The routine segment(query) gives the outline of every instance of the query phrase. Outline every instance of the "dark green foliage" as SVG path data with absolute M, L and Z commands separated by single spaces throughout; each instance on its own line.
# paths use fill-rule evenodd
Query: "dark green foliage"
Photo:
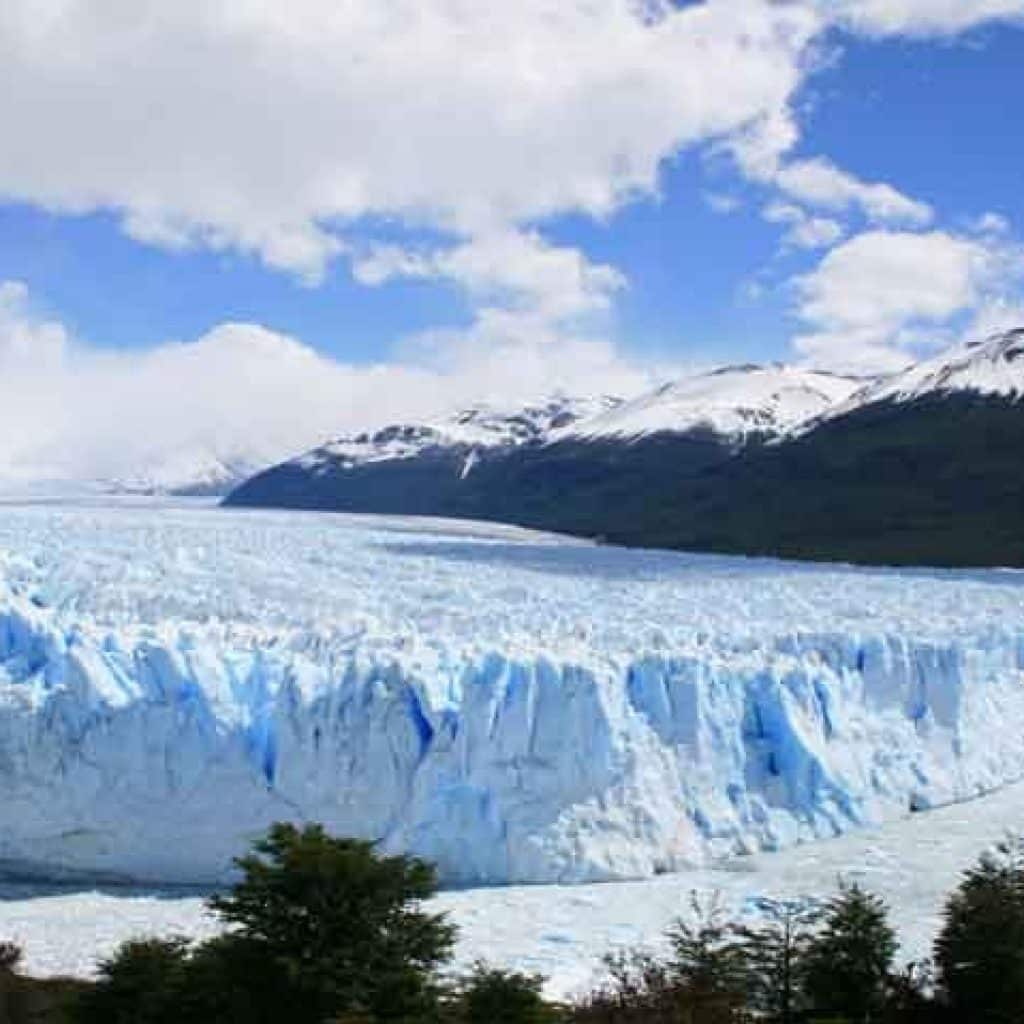
M 271 1024 L 283 1020 L 313 1020 L 310 1009 L 299 1002 L 284 966 L 271 956 L 262 945 L 239 935 L 227 934 L 204 943 L 193 950 L 186 973 L 186 983 L 177 1004 L 176 1024 L 201 1024 L 205 1022 L 259 1024 Z
M 640 950 L 607 955 L 604 962 L 609 978 L 608 982 L 576 1008 L 572 1020 L 587 1024 L 630 1024 L 643 1021 L 659 1024 L 680 1020 L 685 1007 L 686 995 L 677 989 L 665 964 Z
M 210 907 L 230 928 L 226 934 L 191 950 L 182 940 L 130 942 L 102 967 L 101 978 L 81 1004 L 78 1024 L 279 1024 L 319 1024 L 344 1018 L 377 1022 L 426 1022 L 438 1017 L 440 991 L 435 971 L 449 959 L 455 931 L 442 917 L 421 911 L 420 902 L 435 893 L 434 869 L 419 860 L 403 857 L 379 857 L 370 843 L 331 838 L 318 826 L 277 825 L 238 864 L 243 876 L 231 893 L 210 900 Z
M 18 971 L 23 957 L 21 948 L 13 943 L 0 941 L 0 1024 L 70 1024 L 73 1010 L 82 994 L 90 988 L 89 983 L 67 978 L 54 978 L 38 979 L 25 976 Z
M 804 959 L 814 939 L 814 929 L 821 916 L 820 908 L 809 900 L 762 900 L 759 907 L 763 919 L 755 926 L 744 926 L 737 929 L 740 952 L 744 959 L 748 982 L 749 1004 L 773 1024 L 794 1024 L 802 1007 L 802 978 Z
M 967 872 L 959 887 L 946 903 L 943 927 L 935 945 L 935 956 L 940 990 L 951 1011 L 952 1020 L 968 1019 L 979 1024 L 1015 1024 L 1024 1018 L 1024 847 L 1019 840 L 1003 842 L 994 854 L 984 856 L 979 864 Z
M 553 1024 L 557 1019 L 554 1009 L 545 1001 L 542 994 L 543 978 L 477 964 L 470 975 L 459 984 L 451 1002 L 449 1014 L 445 1019 L 453 1024 Z
M 228 498 L 229 504 L 450 516 L 497 520 L 592 537 L 626 545 L 872 563 L 945 565 L 1024 565 L 1024 405 L 1002 399 L 963 393 L 898 405 L 882 402 L 825 422 L 801 437 L 770 446 L 753 437 L 740 452 L 711 434 L 656 435 L 630 443 L 570 441 L 483 453 L 469 475 L 461 474 L 469 449 L 432 449 L 415 458 L 385 461 L 313 474 L 292 463 L 270 469 L 247 482 Z
M 178 1012 L 186 989 L 186 973 L 189 955 L 187 941 L 177 938 L 168 940 L 152 939 L 125 942 L 114 957 L 101 963 L 99 983 L 84 995 L 78 1007 L 76 1019 L 80 1024 L 172 1024 L 179 1020 Z
M 716 894 L 707 902 L 702 902 L 694 892 L 691 896 L 690 914 L 678 920 L 667 933 L 673 951 L 668 963 L 670 977 L 676 986 L 687 991 L 695 1003 L 726 1007 L 740 1007 L 746 1002 L 749 977 L 744 952 L 737 940 L 736 928 L 726 917 Z
M 237 862 L 244 876 L 230 894 L 210 900 L 211 908 L 288 979 L 292 1021 L 322 1021 L 343 1011 L 366 1011 L 382 1021 L 427 1019 L 436 1005 L 435 970 L 450 958 L 455 930 L 440 916 L 423 913 L 418 904 L 436 891 L 436 876 L 432 866 L 409 857 L 379 857 L 369 842 L 330 838 L 319 825 L 300 830 L 289 824 L 276 824 L 250 854 Z
M 23 952 L 20 946 L 14 943 L 8 942 L 0 942 L 0 976 L 6 976 L 15 974 L 23 958 Z
M 929 964 L 912 963 L 890 977 L 882 1021 L 886 1024 L 944 1024 L 946 1017 L 931 995 L 934 989 L 934 981 Z
M 806 999 L 817 1015 L 827 1020 L 829 1014 L 858 1024 L 880 1020 L 885 1005 L 890 975 L 897 946 L 895 935 L 887 920 L 887 909 L 880 899 L 855 885 L 841 887 L 840 893 L 825 905 L 821 928 L 807 947 L 802 959 L 803 982 Z
M 672 948 L 669 958 L 662 962 L 640 951 L 610 957 L 606 961 L 610 983 L 578 1009 L 574 1019 L 591 1024 L 629 1024 L 649 1021 L 653 1024 L 738 1024 L 749 1020 L 747 993 L 749 981 L 746 961 L 733 924 L 726 919 L 716 896 L 703 903 L 692 893 L 689 914 L 676 922 L 666 935 Z

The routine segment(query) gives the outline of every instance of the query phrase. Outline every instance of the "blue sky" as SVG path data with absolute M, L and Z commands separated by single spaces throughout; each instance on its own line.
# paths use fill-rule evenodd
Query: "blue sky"
M 60 315 L 80 337 L 110 347 L 148 346 L 165 340 L 193 338 L 225 320 L 251 320 L 300 337 L 325 351 L 356 361 L 379 360 L 402 336 L 434 326 L 464 324 L 471 313 L 457 291 L 443 282 L 395 281 L 376 289 L 355 283 L 346 262 L 338 261 L 318 288 L 266 268 L 253 256 L 203 251 L 170 252 L 127 239 L 113 214 L 51 215 L 28 203 L 0 205 L 0 279 L 24 280 L 42 305 Z M 1016 228 L 1024 228 L 1024 142 L 1013 94 L 1024 94 L 1024 32 L 1014 27 L 989 25 L 956 40 L 862 40 L 837 32 L 830 41 L 837 49 L 830 65 L 810 78 L 800 93 L 803 133 L 799 151 L 828 154 L 838 165 L 867 179 L 888 181 L 935 206 L 943 222 L 953 226 L 990 211 L 1001 213 Z M 622 268 L 631 284 L 616 308 L 615 335 L 623 347 L 664 359 L 786 359 L 793 328 L 784 291 L 788 276 L 813 264 L 814 254 L 778 251 L 780 230 L 757 216 L 763 190 L 750 188 L 722 159 L 691 151 L 669 161 L 661 175 L 661 197 L 644 197 L 601 223 L 582 216 L 555 217 L 544 225 L 550 237 Z M 715 213 L 703 198 L 707 192 L 734 197 L 744 205 L 730 217 Z M 768 292 L 752 300 L 744 286 L 762 280 Z
M 395 0 L 343 14 L 322 0 L 300 0 L 292 10 L 184 2 L 173 16 L 151 3 L 107 16 L 78 0 L 40 26 L 25 0 L 15 0 L 0 20 L 0 41 L 14 57 L 0 114 L 9 141 L 0 169 L 0 370 L 7 345 L 9 382 L 40 352 L 39 365 L 96 365 L 112 353 L 124 376 L 160 377 L 141 363 L 173 342 L 206 350 L 224 324 L 244 324 L 273 338 L 327 363 L 321 378 L 346 373 L 341 406 L 366 417 L 365 368 L 388 366 L 403 383 L 385 391 L 421 401 L 424 389 L 455 401 L 472 392 L 574 385 L 626 390 L 689 366 L 740 360 L 799 360 L 849 372 L 888 372 L 928 349 L 1013 320 L 1023 303 L 1024 147 L 1017 110 L 1024 87 L 1024 0 L 798 0 L 708 0 L 677 7 L 660 0 L 609 0 L 604 9 L 578 1 L 527 0 L 511 14 L 431 0 L 417 7 Z M 252 377 L 259 360 L 233 335 L 241 378 Z M 321 417 L 309 435 L 330 430 Z

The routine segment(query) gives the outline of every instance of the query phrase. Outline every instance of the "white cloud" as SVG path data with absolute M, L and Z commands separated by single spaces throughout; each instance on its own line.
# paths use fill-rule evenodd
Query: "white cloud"
M 1024 0 L 819 0 L 819 7 L 829 17 L 843 21 L 854 30 L 875 35 L 901 34 L 916 35 L 951 35 L 997 19 L 1024 19 Z
M 934 214 L 928 205 L 909 198 L 888 184 L 865 182 L 838 168 L 828 160 L 818 158 L 793 161 L 780 168 L 774 176 L 773 183 L 787 195 L 810 205 L 836 211 L 860 208 L 868 219 L 879 224 L 904 224 L 910 226 L 924 226 L 932 221 Z
M 814 217 L 809 215 L 802 209 L 792 204 L 781 202 L 772 202 L 761 211 L 764 219 L 770 223 L 787 225 L 788 229 L 783 239 L 783 244 L 791 247 L 808 249 L 827 248 L 833 245 L 841 239 L 844 233 L 843 226 L 838 222 L 829 218 Z
M 1008 219 L 1003 215 L 990 211 L 978 217 L 969 227 L 977 234 L 994 237 L 1008 236 L 1011 232 L 1011 225 Z
M 1024 273 L 1019 251 L 1012 247 L 936 231 L 923 234 L 875 231 L 857 236 L 827 254 L 815 270 L 796 280 L 799 315 L 811 330 L 795 339 L 795 348 L 806 359 L 817 364 L 859 371 L 894 369 L 907 362 L 913 350 L 950 340 L 959 318 L 970 317 L 1016 287 Z
M 0 408 L 0 479 L 83 479 L 151 475 L 204 458 L 262 464 L 288 457 L 346 429 L 372 427 L 392 420 L 431 415 L 468 401 L 486 400 L 511 403 L 548 394 L 557 388 L 615 392 L 640 390 L 649 380 L 645 374 L 622 360 L 608 343 L 572 337 L 551 345 L 552 325 L 540 317 L 535 335 L 521 333 L 530 325 L 525 313 L 496 311 L 483 315 L 471 332 L 421 339 L 408 347 L 401 362 L 357 367 L 325 357 L 299 341 L 252 324 L 223 324 L 193 342 L 164 344 L 145 351 L 113 352 L 75 342 L 61 325 L 33 315 L 24 285 L 0 282 L 0 375 L 4 393 Z
M 712 211 L 724 215 L 728 215 L 736 212 L 743 207 L 743 201 L 735 195 L 713 192 L 704 192 L 703 197 L 705 202 Z
M 372 3 L 296 0 L 284 6 L 250 0 L 138 0 L 132 3 L 96 3 L 89 0 L 6 0 L 0 7 L 1 122 L 0 195 L 61 211 L 116 210 L 131 236 L 159 245 L 242 249 L 315 282 L 336 250 L 346 221 L 379 214 L 474 237 L 571 210 L 603 217 L 633 195 L 656 192 L 660 163 L 680 148 L 738 131 L 753 120 L 781 118 L 802 77 L 801 54 L 820 26 L 820 17 L 806 6 L 753 0 L 717 0 L 680 9 L 666 0 L 520 0 L 513 4 L 436 0 L 376 0 Z
M 42 370 L 60 363 L 64 356 L 68 342 L 67 332 L 61 323 L 36 316 L 30 308 L 28 288 L 21 282 L 0 280 L 0 368 L 12 373 L 23 369 Z
M 478 306 L 524 312 L 554 325 L 608 309 L 615 292 L 625 287 L 625 279 L 613 266 L 592 264 L 577 248 L 552 246 L 535 232 L 496 232 L 447 249 L 410 249 L 392 245 L 371 246 L 368 252 L 353 259 L 353 273 L 363 284 L 378 285 L 397 277 L 448 279 L 464 289 Z

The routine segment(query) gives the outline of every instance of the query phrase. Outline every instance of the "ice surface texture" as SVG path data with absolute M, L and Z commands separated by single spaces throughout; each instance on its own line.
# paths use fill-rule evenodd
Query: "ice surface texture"
M 361 517 L 151 507 L 132 503 L 112 507 L 0 506 L 0 859 L 8 870 L 93 873 L 153 881 L 212 881 L 224 877 L 232 856 L 273 819 L 307 819 L 429 857 L 455 882 L 580 881 L 647 876 L 738 852 L 781 847 L 974 795 L 1024 775 L 1024 576 L 1016 573 L 888 572 L 601 548 L 498 527 Z

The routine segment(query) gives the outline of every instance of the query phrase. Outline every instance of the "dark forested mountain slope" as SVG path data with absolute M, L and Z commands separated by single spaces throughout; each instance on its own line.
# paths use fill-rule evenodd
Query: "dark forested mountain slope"
M 482 447 L 467 443 L 426 444 L 411 457 L 360 462 L 299 459 L 257 475 L 229 496 L 228 504 L 494 519 L 632 545 L 875 563 L 950 565 L 1024 565 L 1024 332 L 1013 332 L 919 365 L 898 378 L 873 384 L 785 434 L 774 430 L 722 433 L 711 419 L 689 418 L 685 430 L 622 431 L 618 425 L 634 414 L 628 403 L 594 421 L 532 437 L 519 444 Z

